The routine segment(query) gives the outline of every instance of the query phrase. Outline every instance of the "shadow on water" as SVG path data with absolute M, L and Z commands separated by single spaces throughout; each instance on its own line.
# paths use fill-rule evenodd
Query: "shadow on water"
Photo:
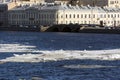
M 11 62 L 0 64 L 0 80 L 16 80 L 20 79 L 25 80 L 34 80 L 35 77 L 40 78 L 35 80 L 120 80 L 120 62 L 119 60 L 111 61 L 92 60 L 90 60 L 84 59 L 86 60 L 69 60 L 55 61 L 45 62 L 33 63 L 15 62 Z

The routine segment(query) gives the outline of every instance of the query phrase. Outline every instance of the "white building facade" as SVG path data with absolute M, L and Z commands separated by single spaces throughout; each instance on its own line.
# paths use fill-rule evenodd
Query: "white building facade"
M 120 0 L 108 0 L 108 7 L 113 7 L 120 8 Z
M 30 7 L 24 8 L 26 7 L 20 7 L 19 9 L 11 10 L 9 12 L 8 18 L 9 16 L 8 21 L 9 19 L 9 25 L 23 25 L 32 26 L 45 25 L 49 25 L 54 24 L 56 17 L 55 18 L 56 14 L 56 10 L 49 10 L 39 9 L 42 7 L 36 7 L 38 8 L 34 7 Z
M 118 8 L 107 8 L 109 7 L 103 8 L 97 7 L 83 6 L 79 7 L 81 6 L 62 5 L 49 4 L 51 5 L 46 5 L 38 6 L 40 5 L 28 6 L 22 6 L 9 11 L 8 19 L 9 23 L 9 25 L 26 25 L 33 26 L 46 25 L 63 24 L 99 24 L 107 26 L 119 26 L 120 24 L 120 9 Z

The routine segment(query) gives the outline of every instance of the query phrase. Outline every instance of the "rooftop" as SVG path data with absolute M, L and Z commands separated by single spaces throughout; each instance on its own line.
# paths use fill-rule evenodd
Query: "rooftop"
M 31 8 L 37 9 L 40 10 L 77 10 L 88 11 L 86 10 L 90 11 L 91 10 L 103 12 L 120 12 L 120 8 L 116 8 L 106 7 L 100 7 L 94 6 L 96 7 L 92 7 L 88 5 L 89 6 L 77 6 L 79 5 L 73 6 L 64 4 L 60 4 L 48 3 L 50 4 L 47 3 L 45 4 L 26 4 L 18 6 L 11 10 L 25 10 Z

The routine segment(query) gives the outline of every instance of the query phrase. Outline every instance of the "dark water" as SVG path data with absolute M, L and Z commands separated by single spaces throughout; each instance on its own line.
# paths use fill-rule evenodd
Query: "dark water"
M 115 49 L 120 47 L 120 35 L 114 34 L 90 34 L 74 33 L 39 33 L 33 32 L 35 33 L 31 32 L 0 32 L 0 44 L 16 44 L 27 45 L 36 46 L 36 49 L 45 50 L 61 50 L 59 49 L 68 50 L 94 50 L 111 49 Z
M 118 60 L 111 61 L 103 60 L 105 61 L 99 60 L 90 60 L 86 59 L 84 60 L 63 60 L 59 61 L 41 62 L 36 63 L 16 62 L 9 62 L 1 64 L 0 65 L 0 80 L 34 80 L 33 77 L 35 77 L 40 78 L 35 80 L 120 80 L 120 61 Z M 0 32 L 0 55 L 0 60 L 8 57 L 13 56 L 14 53 L 19 54 L 28 53 L 24 51 L 18 52 L 17 53 L 16 46 L 12 46 L 10 49 L 5 47 L 5 49 L 3 45 L 3 44 L 7 44 L 11 45 L 16 44 L 30 46 L 36 46 L 31 49 L 36 50 L 46 50 L 50 51 L 57 50 L 72 50 L 70 51 L 79 50 L 94 50 L 119 49 L 120 47 L 120 35 L 118 34 L 91 34 L 71 33 L 47 33 L 27 32 Z M 76 66 L 81 65 L 85 65 L 89 67 L 86 68 L 82 67 L 74 68 L 76 67 L 71 68 L 63 67 L 65 66 L 69 66 L 72 65 Z M 106 67 L 102 67 L 98 68 L 96 67 L 90 68 L 89 66 L 94 66 L 97 65 L 104 66 Z M 14 51 L 9 52 L 9 50 L 12 49 L 12 47 Z M 1 49 L 2 47 L 4 50 Z

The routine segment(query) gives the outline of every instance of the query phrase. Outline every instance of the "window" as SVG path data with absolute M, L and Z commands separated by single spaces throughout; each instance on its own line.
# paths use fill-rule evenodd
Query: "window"
M 111 18 L 113 18 L 113 14 L 111 14 Z
M 56 17 L 58 18 L 58 13 Z
M 115 2 L 118 3 L 118 1 Z
M 89 25 L 91 23 L 89 20 Z
M 113 21 L 110 22 L 113 23 Z
M 114 18 L 116 18 L 116 14 L 115 13 Z
M 83 18 L 83 15 L 81 13 L 81 18 Z
M 119 20 L 118 23 L 119 25 Z
M 95 18 L 95 14 L 94 13 L 93 18 Z
M 3 24 L 3 22 L 0 22 L 0 26 L 4 25 Z
M 110 15 L 108 15 L 108 18 L 110 18 Z
M 69 18 L 71 18 L 71 14 L 70 13 Z
M 104 18 L 106 18 L 106 15 L 104 13 Z
M 83 24 L 83 21 L 81 21 L 81 24 Z
M 52 18 L 52 14 L 50 14 L 50 20 Z M 58 18 L 58 15 L 57 16 Z
M 63 18 L 63 15 L 61 15 L 61 18 Z
M 85 18 L 87 18 L 87 15 L 85 13 Z
M 67 19 L 67 15 L 66 13 L 66 17 Z
M 101 13 L 100 17 L 103 18 L 102 14 Z
M 110 4 L 114 4 L 114 1 L 110 1 Z
M 77 14 L 77 18 L 79 18 L 79 14 Z
M 91 18 L 91 15 L 89 13 L 89 18 Z
M 75 19 L 75 14 L 73 15 L 74 17 Z
M 0 10 L 0 12 L 5 12 L 2 10 Z

